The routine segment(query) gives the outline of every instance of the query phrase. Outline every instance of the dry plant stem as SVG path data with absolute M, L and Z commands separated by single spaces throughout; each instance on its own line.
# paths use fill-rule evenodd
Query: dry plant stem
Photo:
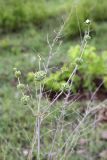
M 58 132 L 60 132 L 59 128 L 60 130 L 60 124 L 62 120 L 62 124 L 63 123 L 64 117 L 65 108 L 66 108 L 69 96 L 70 96 L 70 89 L 69 89 L 64 101 L 64 103 L 61 109 L 61 113 L 59 118 L 58 121 L 56 130 L 52 144 L 51 150 L 49 155 L 51 155 L 52 151 L 53 151 L 55 142 L 57 135 Z M 71 79 L 72 79 L 70 86 L 71 84 L 72 86 L 73 79 L 75 75 L 76 71 L 78 67 L 78 66 L 77 64 L 73 72 L 69 78 L 67 82 L 68 84 Z M 62 125 L 61 133 L 62 135 L 63 125 L 63 124 Z M 49 159 L 50 160 L 50 156 Z
M 37 104 L 38 110 L 37 108 L 37 113 L 38 114 L 34 113 L 34 116 L 37 116 L 35 120 L 35 127 L 33 139 L 32 144 L 31 150 L 28 157 L 28 160 L 32 160 L 33 153 L 34 147 L 36 143 L 36 139 L 37 141 L 37 160 L 40 160 L 40 148 L 41 150 L 40 145 L 40 133 L 41 119 L 41 107 L 40 109 L 41 105 L 42 91 L 43 90 L 41 82 L 40 81 L 39 88 L 39 95 L 37 92 L 37 88 L 36 91 Z M 41 57 L 39 56 L 38 55 L 39 59 L 39 70 L 41 70 Z
M 85 35 L 84 37 L 80 50 L 80 57 L 78 57 L 82 59 L 83 54 L 87 44 L 87 41 L 85 39 Z M 73 80 L 71 79 L 73 79 L 78 68 L 78 65 L 76 65 L 68 80 L 66 83 L 67 84 L 69 84 L 70 79 L 71 81 L 71 85 L 72 87 Z M 61 90 L 61 91 L 57 96 L 52 102 L 51 104 L 50 102 L 50 104 L 46 111 L 44 112 L 48 112 L 47 111 L 57 100 L 63 93 L 63 90 Z M 87 33 L 85 33 L 86 36 Z M 89 30 L 88 33 L 89 35 Z M 69 91 L 70 93 L 70 90 Z M 68 95 L 67 94 L 67 96 L 68 96 Z
M 37 159 L 40 160 L 40 132 L 41 118 L 39 114 L 40 112 L 40 104 L 42 95 L 42 91 L 43 89 L 40 84 L 40 91 L 38 105 L 38 109 L 37 124 L 37 134 L 38 144 L 37 151 L 38 149 L 38 154 Z M 62 108 L 62 110 L 59 120 L 59 124 L 58 122 L 56 131 L 52 145 L 52 147 L 50 153 L 52 152 L 54 145 L 55 141 L 59 126 L 62 116 L 63 118 L 62 113 L 64 112 L 64 108 L 66 107 L 68 99 L 70 94 L 70 90 L 68 90 L 68 94 L 66 96 L 64 104 Z M 72 79 L 71 84 L 72 86 L 73 80 L 73 79 L 78 68 L 78 65 L 76 65 L 73 72 L 71 74 L 67 82 L 68 84 L 71 79 Z M 57 100 L 61 95 L 62 95 L 63 91 L 62 89 L 61 91 L 49 106 L 48 109 L 42 114 L 45 114 L 48 110 Z M 83 46 L 81 47 L 82 49 L 80 51 L 80 57 L 82 57 L 83 53 L 87 43 L 88 42 L 84 40 L 83 42 Z M 34 145 L 33 143 L 32 152 L 33 150 Z M 57 39 L 58 38 L 56 38 L 55 43 Z M 40 69 L 40 65 L 39 63 L 39 67 Z M 47 67 L 48 69 L 48 66 Z
M 37 137 L 36 131 L 37 127 L 36 125 L 38 124 L 35 124 L 34 131 L 34 135 L 32 141 L 31 149 L 28 155 L 28 160 L 32 160 L 33 152 L 34 147 L 36 143 Z
M 60 39 L 61 33 L 62 33 L 64 28 L 66 24 L 69 20 L 72 13 L 72 11 L 73 7 L 72 6 L 70 13 L 64 22 L 61 26 L 58 32 L 57 34 L 56 32 L 56 35 L 52 42 L 52 44 L 50 44 L 49 39 L 47 34 L 47 41 L 49 48 L 49 53 L 46 67 L 45 68 L 47 72 L 48 70 L 48 68 L 51 60 L 54 55 L 53 50 L 54 47 L 58 41 L 59 37 Z M 77 9 L 76 12 L 76 13 L 78 25 L 79 28 L 81 41 L 82 41 L 81 28 L 80 29 L 79 19 L 77 13 Z M 90 29 L 88 25 L 88 34 L 89 36 Z M 60 44 L 59 42 L 59 46 L 60 48 Z M 75 8 L 76 9 L 76 5 Z
M 51 60 L 54 55 L 53 50 L 54 47 L 58 41 L 59 37 L 60 39 L 61 34 L 63 31 L 66 24 L 69 20 L 71 16 L 73 8 L 73 6 L 76 4 L 72 5 L 70 12 L 63 24 L 61 26 L 58 32 L 57 34 L 56 32 L 56 35 L 52 42 L 52 44 L 50 44 L 49 39 L 47 34 L 47 41 L 49 48 L 49 52 L 46 68 L 45 66 L 46 70 L 47 71 L 48 71 L 49 65 Z M 77 1 L 78 1 L 79 0 L 77 0 Z M 59 45 L 60 47 L 60 44 Z
M 37 122 L 37 129 L 38 141 L 38 149 L 37 147 L 38 152 L 37 156 L 37 160 L 40 160 L 40 117 L 38 115 Z
M 37 145 L 37 150 L 38 154 L 37 155 L 37 160 L 40 160 L 40 153 L 41 149 L 40 146 L 40 132 L 41 118 L 40 114 L 41 110 L 40 108 L 41 104 L 42 92 L 43 88 L 41 86 L 40 84 L 39 102 L 38 100 L 38 110 L 37 121 L 35 122 L 36 124 L 36 135 L 33 136 L 36 137 L 37 135 L 37 140 L 38 144 Z M 52 58 L 54 54 L 53 52 L 53 48 L 58 41 L 58 40 L 60 37 L 64 27 L 66 23 L 69 19 L 71 15 L 71 12 L 68 17 L 64 23 L 61 27 L 59 31 L 56 35 L 56 36 L 53 40 L 52 44 L 51 46 L 48 38 L 48 35 L 47 37 L 47 41 L 50 49 L 48 58 L 46 67 L 44 67 L 47 73 L 48 71 L 49 65 Z M 49 103 L 48 109 L 42 114 L 45 114 L 48 110 L 57 100 L 61 95 L 62 95 L 63 91 L 62 89 L 61 91 L 53 101 L 50 105 Z M 82 58 L 83 52 L 87 43 L 84 39 L 83 43 L 83 47 L 82 45 L 80 53 L 80 58 Z M 63 111 L 65 107 L 66 107 L 68 99 L 70 94 L 70 90 L 69 90 L 65 100 L 64 104 L 62 108 Z M 75 74 L 78 68 L 78 66 L 77 64 L 73 72 L 69 78 L 68 82 L 66 83 L 70 83 L 69 82 Z M 52 145 L 52 150 L 54 145 L 54 144 L 56 137 L 57 136 L 54 136 L 54 139 Z M 33 153 L 34 144 L 36 143 L 33 143 L 32 147 L 32 151 Z M 59 47 L 56 49 L 58 50 L 61 44 L 62 43 L 59 43 Z M 60 117 L 62 118 L 63 117 L 62 114 L 62 112 Z M 59 121 L 58 123 L 60 124 L 60 119 L 59 117 Z M 40 68 L 40 62 L 39 64 L 39 70 Z M 57 129 L 56 134 L 54 135 L 56 135 L 58 130 L 59 129 Z M 58 126 L 57 124 L 57 128 L 58 128 L 59 124 Z M 73 84 L 73 79 L 72 82 Z M 84 44 L 85 42 L 85 46 Z
M 50 44 L 48 36 L 47 37 L 47 42 L 49 46 L 50 49 L 48 58 L 46 68 L 45 66 L 46 73 L 48 70 L 48 68 L 51 60 L 54 55 L 56 53 L 57 53 L 60 47 L 62 42 L 60 42 L 57 48 L 55 53 L 53 51 L 53 48 L 57 42 L 63 29 L 62 30 L 62 25 L 61 28 L 59 32 L 58 32 L 56 36 L 53 40 L 52 44 Z
M 67 95 L 66 96 L 64 103 L 61 109 L 61 113 L 57 123 L 57 127 L 56 130 L 52 144 L 51 150 L 49 155 L 51 155 L 52 152 L 54 148 L 56 137 L 57 139 L 57 133 L 59 133 L 62 135 L 64 127 L 63 120 L 64 122 L 64 115 L 66 106 L 67 108 L 68 102 L 67 104 L 68 100 L 68 99 L 70 95 L 70 90 L 69 90 Z M 61 130 L 60 127 L 60 123 L 61 125 Z M 57 155 L 55 156 L 58 156 L 58 152 Z M 50 156 L 49 159 L 50 160 Z M 61 132 L 62 133 L 60 133 L 60 132 Z
M 69 90 L 67 95 L 66 96 L 64 103 L 64 105 L 62 107 L 60 116 L 58 120 L 57 127 L 54 137 L 52 144 L 52 149 L 51 147 L 50 156 L 52 152 L 54 147 L 55 141 L 57 136 L 57 132 L 58 134 L 60 132 L 59 128 L 60 130 L 60 124 L 62 119 L 62 122 L 63 122 L 62 118 L 63 120 L 64 119 L 64 115 L 63 115 L 65 111 L 66 105 L 67 107 L 67 102 L 70 95 L 70 90 Z M 77 67 L 76 65 L 75 71 L 76 71 Z M 62 133 L 62 128 L 61 130 Z M 74 75 L 73 73 L 72 75 Z M 74 73 L 75 73 L 76 72 L 74 72 Z M 72 76 L 71 75 L 71 77 L 72 77 Z M 70 81 L 70 78 L 69 79 Z M 63 126 L 62 127 L 63 129 Z
M 45 111 L 44 114 L 48 111 L 48 110 L 58 99 L 63 93 L 64 91 L 62 89 L 61 91 L 54 100 L 50 103 L 48 107 Z M 70 80 L 71 80 L 74 75 L 74 73 L 76 73 L 78 66 L 79 65 L 76 65 L 73 72 L 71 74 L 67 82 L 65 83 L 68 84 Z M 69 89 L 69 93 L 70 95 L 70 91 Z M 68 93 L 67 96 L 65 97 L 68 97 Z
M 54 137 L 52 144 L 51 151 L 50 149 L 50 154 L 48 155 L 51 155 L 52 151 L 53 151 L 56 138 L 58 132 L 60 128 L 60 124 L 62 119 L 62 123 L 61 134 L 62 136 L 63 126 L 63 121 L 64 117 L 65 107 L 67 106 L 67 102 L 70 94 L 70 91 L 67 95 L 63 105 L 61 109 L 61 113 L 58 120 L 57 125 L 56 131 Z M 50 156 L 49 159 L 50 160 Z
M 83 126 L 83 129 L 81 129 L 82 125 L 81 126 L 76 132 L 76 133 L 71 136 L 73 137 L 71 142 L 70 140 L 67 145 L 68 147 L 69 145 L 69 150 L 66 146 L 67 149 L 65 149 L 65 152 L 62 158 L 61 159 L 61 160 L 65 160 L 66 154 L 67 156 L 72 154 L 73 150 L 77 143 L 77 142 L 81 136 L 85 135 L 86 135 L 87 132 L 86 132 L 91 126 L 92 128 L 94 124 L 98 122 L 96 120 L 94 123 L 88 124 L 88 126 L 84 128 Z M 85 134 L 83 134 L 81 135 L 81 132 Z M 70 150 L 71 148 L 71 152 Z
M 59 31 L 56 35 L 57 36 L 53 39 L 52 46 L 49 41 L 48 36 L 47 37 L 47 42 L 49 46 L 50 49 L 48 58 L 46 67 L 45 68 L 46 71 L 48 71 L 49 64 L 51 59 L 53 55 L 52 50 L 53 52 L 53 46 L 54 48 L 55 44 L 59 38 L 63 30 L 65 25 L 68 21 L 71 15 L 71 11 L 68 17 L 64 23 L 61 27 Z M 80 52 L 80 58 L 82 58 L 84 50 L 87 44 L 87 41 L 85 39 L 85 35 L 84 38 L 81 45 Z M 57 100 L 63 93 L 63 90 L 61 90 L 61 91 L 49 106 L 45 112 L 43 113 L 46 114 L 44 113 L 48 111 L 48 110 Z M 67 82 L 65 83 L 68 84 L 70 80 L 71 78 L 72 80 L 72 74 L 73 76 L 74 72 L 75 74 L 78 68 L 78 65 L 76 65 L 73 72 L 70 76 Z M 88 27 L 88 31 L 84 34 L 86 35 L 87 33 L 89 35 L 90 30 L 89 29 L 89 25 Z M 81 38 L 82 40 L 82 37 Z
M 94 108 L 89 110 L 89 107 L 91 103 L 90 104 L 89 102 L 87 109 L 87 113 L 86 118 L 91 112 L 92 114 L 95 110 L 97 112 L 98 111 L 97 108 L 99 108 L 97 105 L 96 109 L 94 106 Z M 93 98 L 100 87 L 101 87 L 102 83 L 101 83 L 97 89 L 96 89 L 91 98 L 91 102 L 92 102 Z M 68 142 L 69 146 L 73 147 L 69 144 L 69 140 Z M 97 120 L 95 123 L 94 121 L 94 125 L 96 122 L 97 124 Z M 72 138 L 72 142 L 73 144 L 73 140 Z M 93 123 L 91 124 L 89 125 L 92 125 Z M 76 130 L 78 131 L 80 129 Z M 78 133 L 78 132 L 75 133 L 79 134 Z M 101 108 L 102 108 L 102 107 L 101 106 Z M 88 113 L 88 111 L 89 111 L 89 112 Z M 85 120 L 84 119 L 84 121 L 85 121 Z M 88 125 L 88 127 L 89 127 L 89 126 Z M 85 127 L 85 129 L 86 129 L 86 128 Z M 72 134 L 72 136 L 73 136 L 73 135 Z
M 58 121 L 56 130 L 52 144 L 52 145 L 49 155 L 49 160 L 50 160 L 50 156 L 53 150 L 56 138 L 58 131 L 61 132 L 58 130 L 60 127 L 59 128 L 62 117 L 63 119 L 63 115 L 66 105 L 67 107 L 67 103 L 70 95 L 70 89 L 69 89 L 67 94 L 65 98 L 64 105 L 63 104 L 61 114 Z M 67 82 L 65 83 L 69 84 L 69 81 L 71 81 L 70 84 L 70 86 L 72 86 L 74 77 L 78 68 L 78 65 L 76 65 L 73 72 L 71 74 Z M 80 58 L 82 58 L 84 51 L 85 48 L 87 44 L 87 42 L 85 38 L 85 35 L 80 49 Z M 54 104 L 54 103 L 59 97 L 59 95 L 61 95 L 63 92 L 63 90 L 62 90 L 56 98 L 55 100 L 54 98 L 54 100 L 50 105 L 49 107 Z M 89 28 L 88 30 L 88 36 L 89 34 Z
M 37 160 L 40 160 L 40 129 L 41 121 L 40 108 L 41 104 L 42 92 L 42 87 L 40 82 L 40 90 L 38 104 L 38 109 L 37 122 L 37 137 L 38 141 L 37 150 L 38 154 L 37 155 Z
M 80 98 L 75 99 L 73 102 L 73 100 L 68 102 L 67 103 L 67 107 L 69 107 L 69 104 L 71 106 Z M 57 108 L 55 111 L 51 112 L 45 116 L 45 113 L 43 119 L 44 120 L 52 114 L 58 110 Z M 79 114 L 79 113 L 78 112 L 78 114 Z
M 66 149 L 64 154 L 62 158 L 60 159 L 63 160 L 66 155 L 71 147 L 71 145 L 69 145 L 73 143 L 74 139 L 73 137 L 72 142 L 71 139 L 73 136 L 74 135 L 76 134 L 76 136 L 81 127 L 84 123 L 88 116 L 92 113 L 96 111 L 97 113 L 98 110 L 103 108 L 104 106 L 101 105 L 106 102 L 107 102 L 107 100 L 105 100 L 105 101 L 101 103 L 95 107 L 89 110 L 87 110 L 83 118 L 79 123 L 72 133 L 68 138 L 62 147 L 61 146 L 60 153 L 65 145 L 67 149 Z M 68 143 L 70 142 L 70 144 Z
M 37 136 L 36 135 L 36 129 L 37 127 L 35 123 L 34 131 L 34 135 L 32 143 L 31 149 L 28 155 L 28 160 L 32 160 L 32 156 L 34 145 L 35 145 Z M 33 116 L 35 116 L 35 112 L 34 111 L 30 105 L 28 105 L 28 107 L 31 111 Z M 20 84 L 20 78 L 18 76 L 18 84 Z M 24 92 L 22 91 L 21 92 L 21 93 L 24 97 Z M 31 98 L 32 100 L 32 95 Z
M 99 90 L 102 85 L 103 85 L 104 81 L 102 82 L 101 83 L 96 89 L 92 95 L 90 101 L 87 106 L 87 108 L 88 110 L 91 105 L 96 94 Z

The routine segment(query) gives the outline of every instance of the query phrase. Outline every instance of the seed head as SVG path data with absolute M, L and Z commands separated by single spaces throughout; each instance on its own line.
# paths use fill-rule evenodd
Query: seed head
M 77 65 L 80 65 L 83 61 L 83 59 L 81 58 L 76 58 L 76 60 L 75 61 Z
M 39 71 L 35 73 L 34 76 L 34 80 L 36 81 L 40 81 L 44 80 L 46 76 L 46 72 L 43 71 Z
M 18 78 L 21 76 L 21 72 L 19 71 L 15 71 L 15 77 Z
M 29 100 L 29 96 L 25 95 L 21 98 L 21 102 L 25 105 L 27 105 Z
M 20 83 L 20 84 L 17 85 L 17 89 L 20 90 L 24 90 L 25 89 L 25 85 Z

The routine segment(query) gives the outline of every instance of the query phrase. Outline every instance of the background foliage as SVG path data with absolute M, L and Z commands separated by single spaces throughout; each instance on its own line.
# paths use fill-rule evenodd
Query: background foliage
M 34 120 L 31 113 L 19 102 L 19 94 L 16 90 L 16 80 L 12 71 L 13 67 L 19 68 L 23 74 L 22 75 L 23 80 L 27 82 L 27 83 L 32 80 L 32 72 L 38 71 L 38 54 L 46 62 L 48 57 L 49 49 L 47 42 L 47 33 L 49 36 L 50 43 L 55 36 L 55 34 L 68 16 L 70 16 L 64 28 L 64 30 L 59 40 L 63 41 L 59 51 L 55 56 L 50 64 L 50 67 L 52 71 L 47 78 L 45 82 L 46 89 L 52 89 L 53 92 L 59 91 L 61 87 L 63 87 L 75 64 L 79 51 L 81 42 L 79 25 L 81 29 L 82 35 L 85 29 L 84 25 L 84 21 L 88 18 L 92 19 L 91 34 L 92 39 L 89 41 L 89 45 L 85 51 L 83 63 L 79 66 L 79 71 L 76 75 L 72 89 L 73 93 L 77 93 L 81 86 L 83 91 L 90 92 L 94 91 L 99 84 L 94 81 L 97 80 L 97 82 L 104 82 L 103 87 L 104 92 L 107 93 L 107 11 L 107 0 L 66 0 L 48 0 L 50 1 L 42 0 L 0 0 L 0 160 L 15 160 L 20 160 L 18 159 L 25 160 L 26 158 L 24 151 L 29 149 L 30 142 L 31 142 L 34 125 Z M 87 145 L 88 155 L 92 160 L 98 160 L 98 153 L 105 149 L 107 145 L 107 141 L 102 141 L 100 132 L 107 127 L 107 126 L 102 124 L 102 125 L 92 132 L 88 134 L 86 132 L 86 137 L 89 141 Z M 53 116 L 46 120 L 44 126 L 42 135 L 46 130 L 46 126 L 48 126 L 51 120 L 55 125 L 61 102 L 60 101 L 56 103 Z M 85 102 L 79 103 L 73 106 L 74 110 L 70 106 L 70 110 L 66 113 L 65 120 L 75 120 L 74 112 L 75 108 L 86 107 Z M 74 154 L 69 160 L 88 160 L 86 155 L 82 154 L 83 155 Z M 45 149 L 43 155 L 43 159 L 48 148 L 49 140 L 50 140 L 47 135 L 45 140 L 46 146 L 42 145 Z M 77 143 L 76 150 L 78 151 L 80 146 Z M 46 103 L 46 99 L 43 99 L 43 105 Z M 93 138 L 93 142 L 89 140 Z M 55 51 L 57 45 L 54 48 Z M 96 138 L 96 133 L 98 134 Z

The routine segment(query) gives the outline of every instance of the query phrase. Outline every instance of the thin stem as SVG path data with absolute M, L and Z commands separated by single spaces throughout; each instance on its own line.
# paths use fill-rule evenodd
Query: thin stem
M 42 91 L 41 82 L 40 85 L 40 91 L 39 95 L 38 108 L 37 122 L 37 134 L 38 138 L 37 136 L 38 141 L 37 150 L 37 160 L 40 160 L 40 127 L 41 123 L 40 110 L 41 101 L 42 95 Z

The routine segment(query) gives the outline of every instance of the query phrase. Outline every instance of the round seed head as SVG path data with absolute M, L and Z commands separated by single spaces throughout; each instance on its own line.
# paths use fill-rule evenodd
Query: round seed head
M 34 80 L 36 81 L 40 81 L 44 80 L 46 76 L 46 72 L 43 71 L 39 71 L 35 73 L 34 76 Z
M 20 84 L 17 85 L 17 89 L 22 90 L 26 89 L 25 88 L 25 85 L 20 83 Z
M 29 100 L 29 96 L 25 95 L 21 98 L 21 102 L 25 105 L 27 105 Z
M 21 72 L 19 71 L 15 71 L 15 77 L 17 78 L 21 76 Z
M 81 58 L 76 58 L 76 61 L 75 59 L 76 64 L 80 65 L 81 63 L 82 65 L 83 59 Z

